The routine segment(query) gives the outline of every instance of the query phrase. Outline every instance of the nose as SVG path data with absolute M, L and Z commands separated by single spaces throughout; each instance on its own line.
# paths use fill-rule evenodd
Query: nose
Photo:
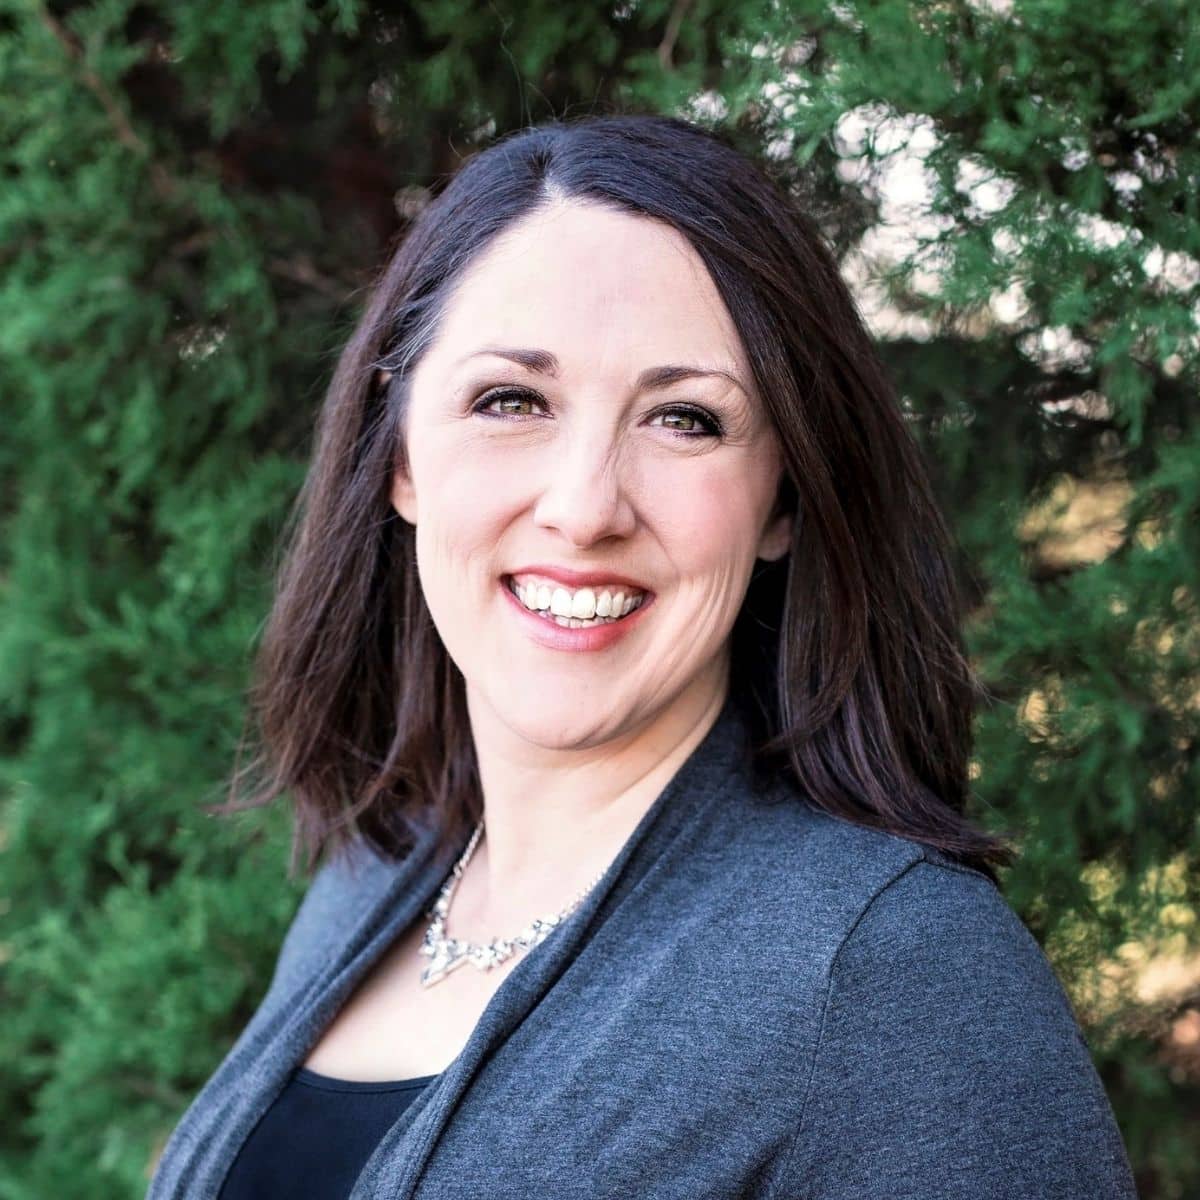
M 611 440 L 593 428 L 577 430 L 574 437 L 556 440 L 547 457 L 543 487 L 534 511 L 534 518 L 540 527 L 556 530 L 576 547 L 587 547 L 607 537 L 629 537 L 636 527 L 636 512 L 622 480 L 620 457 Z

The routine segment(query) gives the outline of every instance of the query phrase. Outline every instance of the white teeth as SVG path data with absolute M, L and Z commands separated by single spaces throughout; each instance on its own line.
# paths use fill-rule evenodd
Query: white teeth
M 594 592 L 589 588 L 583 588 L 573 594 L 571 602 L 570 616 L 577 619 L 590 619 L 596 615 L 596 601 Z
M 633 593 L 627 596 L 622 588 L 613 592 L 585 587 L 573 593 L 567 589 L 534 582 L 519 586 L 512 580 L 510 588 L 526 608 L 544 614 L 562 625 L 575 627 L 615 620 L 626 615 L 643 602 L 644 594 Z

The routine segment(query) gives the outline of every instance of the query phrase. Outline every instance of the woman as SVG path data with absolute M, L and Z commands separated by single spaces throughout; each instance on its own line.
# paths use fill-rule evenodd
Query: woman
M 475 156 L 418 219 L 379 282 L 332 381 L 298 526 L 262 651 L 257 697 L 272 796 L 287 788 L 297 800 L 297 847 L 327 854 L 285 939 L 268 995 L 166 1145 L 149 1197 L 502 1197 L 1115 1198 L 1135 1195 L 1124 1147 L 1071 1008 L 1048 962 L 994 884 L 1010 847 L 964 820 L 973 682 L 960 642 L 947 539 L 915 449 L 856 311 L 818 234 L 754 165 L 717 138 L 678 120 L 606 116 L 526 130 Z

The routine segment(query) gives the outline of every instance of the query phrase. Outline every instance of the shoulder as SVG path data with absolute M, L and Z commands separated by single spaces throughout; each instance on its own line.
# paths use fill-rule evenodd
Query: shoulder
M 918 842 L 818 811 L 789 786 L 735 797 L 723 835 L 737 846 L 734 871 L 782 895 L 797 919 L 791 926 L 794 936 L 820 943 L 828 976 L 843 999 L 865 988 L 877 996 L 891 992 L 897 1002 L 924 1003 L 932 998 L 923 988 L 980 989 L 997 1002 L 1004 992 L 1019 1001 L 1027 1018 L 1034 1003 L 1055 1019 L 1071 1013 L 1066 996 L 1041 947 L 1000 890 L 986 875 Z
M 793 783 L 778 783 L 759 789 L 743 779 L 713 812 L 706 836 L 712 854 L 721 854 L 729 888 L 766 898 L 777 911 L 776 936 L 786 936 L 789 930 L 804 941 L 806 957 L 819 948 L 828 967 L 858 924 L 872 911 L 875 920 L 901 925 L 924 919 L 924 909 L 961 905 L 976 907 L 976 926 L 989 914 L 1011 933 L 1015 916 L 991 881 L 983 874 L 958 865 L 938 851 L 913 840 L 855 823 L 816 808 Z M 922 886 L 902 882 L 910 873 L 922 879 Z
M 925 846 L 818 813 L 795 798 L 770 816 L 756 807 L 746 855 L 769 870 L 759 882 L 786 897 L 772 936 L 787 939 L 780 961 L 802 967 L 789 973 L 791 986 L 813 1005 L 812 1039 L 797 1057 L 797 1124 L 780 1194 L 850 1199 L 884 1194 L 944 1198 L 1048 1195 L 1129 1200 L 1134 1194 L 1121 1136 L 1069 998 L 1037 940 L 991 879 Z
M 1051 992 L 1062 994 L 1039 945 L 998 888 L 981 873 L 956 864 L 929 848 L 921 848 L 920 855 L 869 898 L 840 946 L 834 963 L 838 984 L 845 992 L 868 976 L 877 983 L 880 972 L 932 978 L 954 966 L 960 988 L 972 983 L 994 991 L 1002 985 L 1052 984 Z M 996 967 L 1003 961 L 1003 975 L 998 977 Z
M 404 858 L 393 860 L 385 858 L 361 840 L 355 839 L 323 862 L 311 879 L 281 944 L 270 989 L 272 993 L 287 991 L 323 968 L 346 934 L 391 888 L 416 850 Z
M 848 1173 L 859 1172 L 865 1182 L 861 1195 L 879 1195 L 884 1181 L 901 1175 L 922 1198 L 1024 1195 L 1128 1199 L 1135 1194 L 1119 1130 L 1069 998 L 1039 944 L 997 888 L 980 873 L 941 861 L 931 851 L 910 864 L 873 895 L 846 932 L 829 965 L 816 1052 L 809 1069 L 801 1120 L 792 1152 L 793 1185 L 805 1195 L 842 1197 Z
M 760 945 L 765 936 L 793 961 L 803 961 L 822 982 L 835 1006 L 869 1001 L 873 1012 L 909 1006 L 918 1011 L 939 1004 L 960 1003 L 994 1007 L 997 1020 L 1007 1016 L 1015 1029 L 1052 1026 L 1055 1035 L 1081 1039 L 1068 997 L 1038 942 L 992 879 L 921 843 L 845 820 L 817 809 L 790 785 L 778 785 L 769 791 L 735 790 L 712 819 L 710 854 L 722 856 L 721 884 L 731 895 L 756 898 L 745 907 L 744 945 Z
M 718 920 L 726 946 L 722 959 L 738 977 L 759 977 L 769 963 L 798 965 L 762 982 L 763 989 L 789 1006 L 823 1005 L 831 990 L 839 1003 L 870 996 L 875 1007 L 886 992 L 889 1005 L 928 1005 L 935 989 L 975 988 L 993 997 L 1007 990 L 1021 1020 L 1035 998 L 1047 1016 L 1059 1020 L 1070 1012 L 1065 996 L 1038 943 L 990 878 L 919 842 L 824 813 L 789 784 L 759 791 L 744 784 L 728 790 L 707 812 L 704 830 L 664 880 L 678 906 L 686 889 L 688 903 Z
M 825 1050 L 836 1053 L 837 1027 L 853 1030 L 867 1011 L 872 1022 L 893 1022 L 896 1028 L 954 1029 L 956 1054 L 990 1056 L 1011 1054 L 1020 1043 L 1020 1058 L 1040 1044 L 1087 1052 L 1068 996 L 1040 945 L 997 887 L 980 873 L 949 863 L 929 850 L 870 898 L 846 933 L 830 965 L 827 1018 L 832 1041 Z

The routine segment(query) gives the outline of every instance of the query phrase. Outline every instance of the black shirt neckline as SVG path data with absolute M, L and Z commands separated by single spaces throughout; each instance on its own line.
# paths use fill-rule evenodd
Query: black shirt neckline
M 338 1092 L 389 1092 L 420 1089 L 439 1076 L 429 1075 L 400 1080 L 386 1081 L 364 1081 L 348 1080 L 327 1076 L 316 1072 L 304 1066 L 299 1066 L 294 1073 L 295 1080 L 307 1086 L 325 1091 Z

